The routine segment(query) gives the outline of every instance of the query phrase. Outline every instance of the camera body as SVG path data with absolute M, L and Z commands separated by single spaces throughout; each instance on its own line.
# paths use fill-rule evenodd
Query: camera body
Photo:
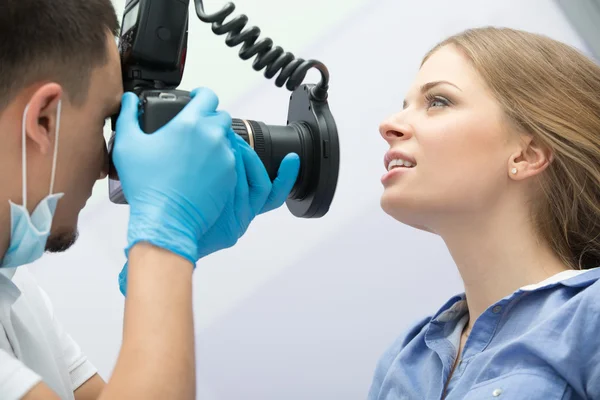
M 172 90 L 157 90 L 147 89 L 139 92 L 138 94 L 140 101 L 140 114 L 139 121 L 141 130 L 148 134 L 152 134 L 168 122 L 184 108 L 191 99 L 190 92 L 171 89 Z M 111 160 L 110 164 L 109 185 L 109 197 L 110 201 L 116 204 L 128 204 L 123 192 L 122 187 L 118 178 L 118 174 Z M 113 128 L 113 133 L 108 144 L 109 153 L 111 153 L 115 138 L 115 132 Z M 110 158 L 112 161 L 112 154 Z
M 144 132 L 151 134 L 172 119 L 191 100 L 189 92 L 176 89 L 182 81 L 187 53 L 187 47 L 189 16 L 189 0 L 163 0 L 159 1 L 143 0 L 127 0 L 122 22 L 121 32 L 118 46 L 121 58 L 122 77 L 124 90 L 136 93 L 140 99 L 140 127 Z M 111 156 L 109 182 L 109 199 L 115 204 L 127 204 Z M 118 114 L 112 117 L 112 134 L 108 144 L 109 153 L 112 153 Z
M 257 55 L 253 68 L 266 67 L 265 77 L 271 78 L 281 69 L 275 84 L 280 87 L 287 82 L 286 86 L 291 92 L 286 126 L 268 125 L 260 121 L 232 119 L 232 130 L 246 141 L 257 153 L 272 180 L 276 178 L 281 160 L 291 152 L 297 153 L 301 161 L 299 175 L 286 201 L 287 207 L 294 216 L 304 218 L 320 218 L 327 213 L 336 191 L 339 168 L 339 144 L 336 124 L 327 104 L 327 93 L 329 73 L 320 61 L 299 59 L 277 47 L 273 47 L 269 38 L 258 42 L 258 27 L 242 32 L 247 17 L 240 16 L 225 24 L 224 19 L 235 9 L 231 2 L 214 15 L 204 14 L 202 0 L 194 0 L 196 13 L 201 21 L 213 23 L 213 33 L 228 34 L 227 44 L 231 46 L 244 43 L 239 57 L 247 60 L 250 54 Z M 176 89 L 182 81 L 187 52 L 189 17 L 189 0 L 128 0 L 125 7 L 119 43 L 124 91 L 136 93 L 140 100 L 139 120 L 142 131 L 150 135 L 166 124 L 182 110 L 191 99 L 191 92 Z M 112 153 L 118 115 L 112 117 L 112 135 L 108 144 L 110 165 L 109 182 L 109 198 L 115 204 L 127 204 L 112 158 Z M 317 84 L 301 84 L 306 72 L 314 66 L 320 70 L 323 79 Z

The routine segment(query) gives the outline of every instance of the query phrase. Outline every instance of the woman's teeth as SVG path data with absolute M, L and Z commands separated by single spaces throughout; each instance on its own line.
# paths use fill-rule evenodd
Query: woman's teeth
M 412 162 L 399 159 L 393 159 L 388 165 L 388 171 L 392 170 L 395 167 L 406 167 L 410 168 L 414 167 L 414 164 Z

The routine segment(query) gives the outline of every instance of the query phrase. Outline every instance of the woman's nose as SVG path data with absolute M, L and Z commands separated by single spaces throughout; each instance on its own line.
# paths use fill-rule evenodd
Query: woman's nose
M 388 142 L 394 141 L 400 139 L 406 140 L 412 137 L 412 128 L 407 124 L 398 122 L 398 121 L 393 119 L 389 119 L 380 124 L 379 131 L 384 140 Z

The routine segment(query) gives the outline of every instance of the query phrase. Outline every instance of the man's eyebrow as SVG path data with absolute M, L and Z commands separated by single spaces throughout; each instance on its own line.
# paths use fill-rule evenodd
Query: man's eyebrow
M 462 91 L 458 86 L 448 81 L 442 80 L 438 81 L 435 81 L 429 82 L 421 86 L 420 91 L 421 95 L 422 94 L 426 92 L 439 85 L 446 84 L 453 86 L 460 91 Z M 403 104 L 403 108 L 404 110 L 407 106 L 407 102 L 408 101 L 404 100 Z

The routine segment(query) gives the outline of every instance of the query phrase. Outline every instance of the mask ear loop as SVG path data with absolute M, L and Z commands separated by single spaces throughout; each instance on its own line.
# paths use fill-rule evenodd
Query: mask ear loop
M 29 102 L 25 107 L 22 124 L 22 187 L 23 207 L 27 209 L 27 178 L 26 145 L 26 118 L 29 107 Z M 53 158 L 51 178 L 49 193 L 51 195 L 53 191 L 57 161 L 58 142 L 60 129 L 60 120 L 61 116 L 62 100 L 58 100 L 57 111 L 55 135 L 55 141 Z
M 51 178 L 49 195 L 53 194 L 53 188 L 55 180 L 55 176 L 57 161 L 57 155 L 59 138 L 60 124 L 61 112 L 62 100 L 59 100 L 57 107 L 56 125 L 55 134 L 55 142 L 53 160 Z
M 25 108 L 23 116 L 22 127 L 22 190 L 23 206 L 27 211 L 27 195 L 26 191 L 27 181 L 27 174 L 26 167 L 27 169 L 26 160 L 26 120 L 27 114 L 29 107 L 29 102 Z

